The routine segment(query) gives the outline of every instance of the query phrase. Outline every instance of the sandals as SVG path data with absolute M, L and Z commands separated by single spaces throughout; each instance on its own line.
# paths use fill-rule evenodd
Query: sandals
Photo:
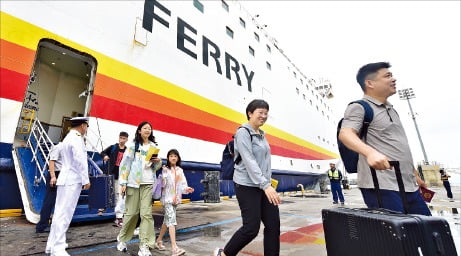
M 175 248 L 177 249 L 172 250 L 172 256 L 178 256 L 183 255 L 187 252 L 183 249 L 178 247 Z
M 162 241 L 156 241 L 154 245 L 154 248 L 160 251 L 162 251 L 166 249 L 166 247 L 164 246 Z

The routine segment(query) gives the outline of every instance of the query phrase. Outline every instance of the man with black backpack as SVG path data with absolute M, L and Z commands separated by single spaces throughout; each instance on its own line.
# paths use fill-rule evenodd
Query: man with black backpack
M 365 65 L 358 70 L 357 81 L 364 92 L 363 100 L 373 109 L 373 120 L 369 123 L 365 138 L 360 136 L 364 123 L 365 107 L 361 104 L 349 104 L 345 112 L 338 138 L 345 146 L 359 154 L 357 165 L 357 182 L 365 202 L 369 208 L 378 208 L 378 195 L 375 190 L 370 166 L 376 170 L 376 175 L 379 182 L 379 194 L 382 199 L 382 207 L 399 212 L 404 212 L 403 200 L 399 191 L 396 175 L 390 166 L 389 161 L 399 161 L 408 207 L 408 213 L 427 215 L 431 214 L 419 191 L 419 186 L 426 186 L 424 182 L 419 178 L 418 173 L 414 168 L 412 156 L 406 135 L 398 114 L 391 104 L 387 101 L 388 97 L 396 93 L 396 80 L 388 69 L 392 66 L 386 62 L 379 62 Z
M 124 200 L 121 196 L 119 192 L 119 186 L 118 182 L 119 172 L 119 166 L 126 148 L 125 144 L 128 139 L 128 133 L 123 131 L 119 135 L 119 142 L 112 145 L 108 147 L 100 153 L 102 154 L 103 160 L 107 165 L 108 162 L 107 170 L 103 170 L 108 174 L 114 175 L 114 186 L 116 193 L 116 200 L 117 202 L 115 210 L 116 215 L 115 226 L 121 227 L 123 223 L 122 219 L 125 206 L 124 204 Z

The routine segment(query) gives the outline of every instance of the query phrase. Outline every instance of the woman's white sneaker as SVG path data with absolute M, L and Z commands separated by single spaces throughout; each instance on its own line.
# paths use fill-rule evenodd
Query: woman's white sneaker
M 138 252 L 138 256 L 152 256 L 152 255 L 148 247 L 149 246 L 141 246 Z
M 117 250 L 123 252 L 127 252 L 127 246 L 125 242 L 119 241 L 119 237 L 117 235 Z

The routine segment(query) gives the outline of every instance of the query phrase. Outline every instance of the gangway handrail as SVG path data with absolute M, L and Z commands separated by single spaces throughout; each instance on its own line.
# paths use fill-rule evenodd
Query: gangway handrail
M 52 149 L 50 145 L 54 145 L 54 144 L 43 127 L 40 121 L 36 118 L 35 118 L 27 141 L 27 145 L 31 148 L 32 153 L 32 157 L 31 162 L 35 161 L 37 167 L 41 178 L 37 182 L 37 177 L 34 178 L 38 184 L 42 179 L 45 185 L 46 185 L 45 171 L 49 165 L 49 154 Z M 88 156 L 88 161 L 90 169 L 90 174 L 97 176 L 101 175 L 103 173 L 99 166 L 93 161 L 94 152 L 92 157 Z M 97 149 L 87 138 L 86 144 L 91 146 L 92 150 Z M 41 164 L 38 154 L 40 152 L 44 159 L 43 167 Z M 97 145 L 101 139 L 94 131 L 90 131 L 98 138 Z M 35 145 L 34 145 L 33 141 L 35 141 Z
M 95 152 L 99 152 L 97 148 L 97 145 L 101 142 L 102 144 L 102 140 L 101 137 L 92 130 L 89 127 L 86 133 L 91 132 L 93 136 L 96 136 L 97 140 L 95 145 L 88 139 L 87 138 L 86 143 L 87 149 L 89 145 L 90 146 L 90 150 L 93 152 L 92 157 L 93 157 Z M 88 138 L 88 135 L 85 136 Z
M 46 179 L 44 175 L 46 168 L 49 164 L 48 157 L 49 153 L 51 150 L 50 145 L 54 145 L 54 144 L 49 137 L 38 118 L 35 118 L 32 127 L 30 134 L 27 141 L 27 145 L 32 149 L 32 157 L 31 162 L 35 160 L 35 162 L 40 174 L 40 180 L 41 178 L 46 185 Z M 40 164 L 40 162 L 37 154 L 38 154 L 39 149 L 45 161 L 42 167 Z M 33 145 L 32 139 L 36 140 L 35 141 L 36 145 Z M 44 147 L 47 147 L 45 152 Z M 37 178 L 35 176 L 35 181 Z
M 99 167 L 94 161 L 92 158 L 88 157 L 89 168 L 89 172 L 90 176 L 99 176 L 103 174 L 103 172 Z

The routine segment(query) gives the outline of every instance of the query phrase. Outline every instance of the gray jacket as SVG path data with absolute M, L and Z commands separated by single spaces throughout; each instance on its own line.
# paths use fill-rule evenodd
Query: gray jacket
M 250 130 L 252 138 L 246 129 L 238 129 L 235 135 L 234 142 L 235 158 L 240 154 L 242 158 L 242 161 L 235 165 L 233 180 L 235 183 L 246 186 L 255 187 L 259 187 L 260 189 L 264 189 L 270 186 L 270 181 L 272 173 L 271 168 L 271 160 L 270 147 L 264 135 L 265 135 L 264 131 L 260 130 L 260 134 L 257 134 L 251 126 L 247 123 L 242 125 Z

